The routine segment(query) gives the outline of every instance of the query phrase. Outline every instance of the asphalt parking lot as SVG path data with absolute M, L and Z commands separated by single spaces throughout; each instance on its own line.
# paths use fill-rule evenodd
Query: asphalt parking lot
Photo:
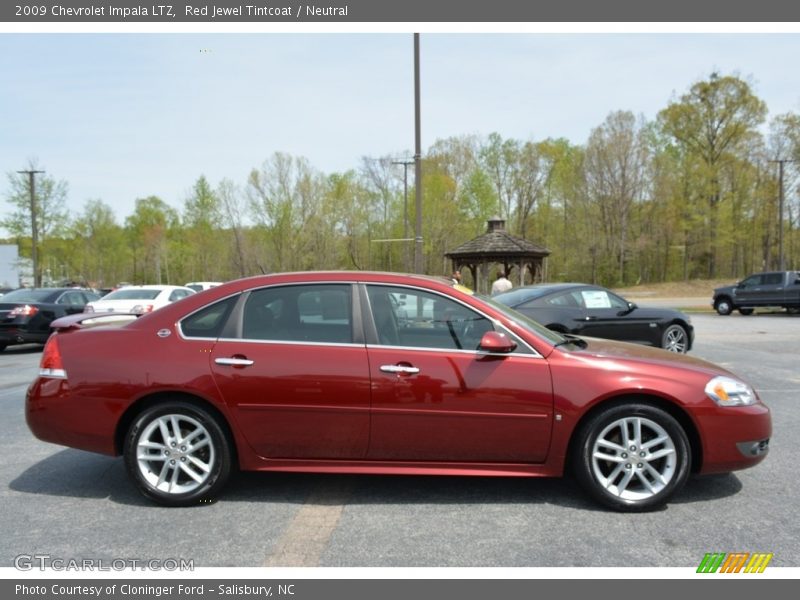
M 3 509 L 0 513 L 0 566 L 13 566 L 16 555 L 45 554 L 66 559 L 193 559 L 195 566 L 462 567 L 559 567 L 604 566 L 627 567 L 696 567 L 706 552 L 774 552 L 772 566 L 800 566 L 800 480 L 792 449 L 800 431 L 800 370 L 800 316 L 761 314 L 749 317 L 705 314 L 693 316 L 697 336 L 694 355 L 717 362 L 750 381 L 773 411 L 774 432 L 769 457 L 756 468 L 722 476 L 694 478 L 665 510 L 643 514 L 619 514 L 603 510 L 588 500 L 572 481 L 535 479 L 330 476 L 295 474 L 239 474 L 217 503 L 172 510 L 147 503 L 129 484 L 121 460 L 47 444 L 34 439 L 23 420 L 24 393 L 37 368 L 41 352 L 35 348 L 11 348 L 0 355 L 0 487 Z

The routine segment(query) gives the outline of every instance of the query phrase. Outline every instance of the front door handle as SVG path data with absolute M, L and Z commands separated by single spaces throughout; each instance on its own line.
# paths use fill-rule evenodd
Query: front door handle
M 249 359 L 243 358 L 219 358 L 215 359 L 215 363 L 219 365 L 232 366 L 250 366 L 254 364 L 254 361 Z
M 387 373 L 392 373 L 401 375 L 412 374 L 416 374 L 420 372 L 419 368 L 411 366 L 395 365 L 384 365 L 380 367 L 380 371 Z

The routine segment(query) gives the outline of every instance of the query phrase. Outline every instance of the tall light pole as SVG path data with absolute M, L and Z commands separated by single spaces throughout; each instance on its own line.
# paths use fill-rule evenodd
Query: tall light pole
M 414 68 L 415 90 L 415 153 L 414 157 L 415 167 L 416 217 L 415 238 L 414 269 L 415 273 L 422 273 L 423 269 L 422 262 L 423 247 L 422 226 L 422 178 L 421 155 L 421 131 L 420 108 L 420 56 L 419 33 L 414 33 Z
M 399 161 L 392 161 L 392 165 L 403 165 L 404 169 L 404 221 L 403 238 L 408 240 L 408 227 L 409 223 L 408 218 L 408 194 L 407 177 L 409 165 L 415 164 L 415 161 L 411 160 L 401 160 Z M 409 258 L 408 245 L 405 243 L 404 271 L 409 272 Z
M 41 278 L 38 266 L 38 230 L 37 215 L 35 195 L 35 175 L 46 172 L 39 170 L 22 170 L 16 172 L 20 174 L 27 174 L 29 178 L 30 206 L 31 220 L 31 230 L 32 248 L 31 252 L 34 282 L 34 287 L 41 287 Z
M 785 270 L 784 254 L 783 247 L 783 224 L 784 202 L 784 165 L 789 162 L 796 162 L 792 159 L 779 159 L 768 161 L 779 165 L 779 263 L 778 270 L 782 271 Z

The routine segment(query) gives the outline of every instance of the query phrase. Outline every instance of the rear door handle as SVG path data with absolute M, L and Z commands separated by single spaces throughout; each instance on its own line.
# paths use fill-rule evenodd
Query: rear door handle
M 254 361 L 249 359 L 243 358 L 215 358 L 215 363 L 219 365 L 232 366 L 250 366 L 254 364 Z
M 419 368 L 411 366 L 393 365 L 384 365 L 380 367 L 380 371 L 387 373 L 402 374 L 416 374 L 420 372 Z

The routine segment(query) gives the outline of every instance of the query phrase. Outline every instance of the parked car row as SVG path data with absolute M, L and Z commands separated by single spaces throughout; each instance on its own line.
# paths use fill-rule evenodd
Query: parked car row
M 128 313 L 140 315 L 151 312 L 176 301 L 196 293 L 192 288 L 178 286 L 148 285 L 123 287 L 104 296 L 92 290 L 71 287 L 53 288 L 23 288 L 9 292 L 0 297 L 0 352 L 11 345 L 28 344 L 44 344 L 50 336 L 52 322 L 63 316 L 80 313 Z

